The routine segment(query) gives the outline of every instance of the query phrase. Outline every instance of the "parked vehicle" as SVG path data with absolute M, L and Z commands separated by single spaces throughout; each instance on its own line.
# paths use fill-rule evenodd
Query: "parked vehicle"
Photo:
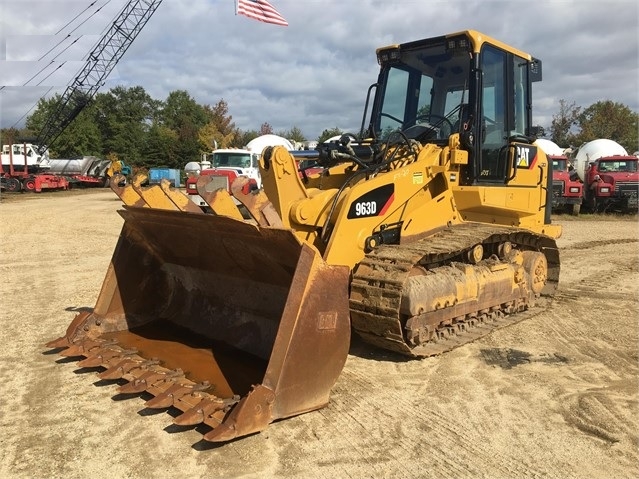
M 47 150 L 40 152 L 36 145 L 28 143 L 3 145 L 0 166 L 0 190 L 10 192 L 31 191 L 40 192 L 44 190 L 64 190 L 70 187 L 69 179 L 49 172 L 50 164 Z
M 199 165 L 194 162 L 188 163 L 185 168 L 187 175 L 186 184 L 187 192 L 192 200 L 201 207 L 206 208 L 207 204 L 204 198 L 198 193 L 197 184 L 199 176 L 210 176 L 211 180 L 206 184 L 209 191 L 224 189 L 231 194 L 231 185 L 237 177 L 247 177 L 250 184 L 249 189 L 261 189 L 261 179 L 258 164 L 259 156 L 265 147 L 279 145 L 293 151 L 293 146 L 290 141 L 277 135 L 267 134 L 258 137 L 252 140 L 242 149 L 236 148 L 216 149 L 205 156 Z
M 639 180 L 638 164 L 639 160 L 636 156 L 624 155 L 600 157 L 590 164 L 586 174 L 585 203 L 591 211 L 605 212 L 609 211 L 636 212 L 638 208 Z
M 201 163 L 191 162 L 184 167 L 187 177 L 185 182 L 187 193 L 193 202 L 204 209 L 208 206 L 205 200 L 198 192 L 197 183 L 200 176 L 210 176 L 210 182 L 206 185 L 210 192 L 222 188 L 231 194 L 231 185 L 236 178 L 243 176 L 249 179 L 254 189 L 259 189 L 261 182 L 258 165 L 259 154 L 247 149 L 226 148 L 228 149 L 217 149 L 204 157 Z
M 107 186 L 110 177 L 117 173 L 127 176 L 131 171 L 130 167 L 121 161 L 112 162 L 95 156 L 85 156 L 67 159 L 53 159 L 49 158 L 47 149 L 43 154 L 38 154 L 39 148 L 35 145 L 26 143 L 21 145 L 3 145 L 2 164 L 0 171 L 0 184 L 4 190 L 14 192 L 24 191 L 31 192 L 40 192 L 53 189 L 66 189 L 74 187 L 98 187 Z
M 587 171 L 591 163 L 599 158 L 607 156 L 627 156 L 628 154 L 624 147 L 612 140 L 608 139 L 596 139 L 583 144 L 575 150 L 571 156 L 571 159 L 580 177 L 585 180 Z
M 584 206 L 591 211 L 633 211 L 637 209 L 637 199 L 639 187 L 637 168 L 637 156 L 628 154 L 621 145 L 611 139 L 596 139 L 580 146 L 575 155 L 579 171 L 583 171 L 584 186 Z
M 545 152 L 552 165 L 552 207 L 554 211 L 567 211 L 574 215 L 578 215 L 580 211 L 583 199 L 583 182 L 579 177 L 571 162 L 562 149 L 555 143 L 549 140 L 543 139 L 538 139 L 535 143 Z
M 154 167 L 149 169 L 148 176 L 148 184 L 160 184 L 163 179 L 168 180 L 171 186 L 179 188 L 182 186 L 181 173 L 181 169 L 176 169 L 165 167 Z

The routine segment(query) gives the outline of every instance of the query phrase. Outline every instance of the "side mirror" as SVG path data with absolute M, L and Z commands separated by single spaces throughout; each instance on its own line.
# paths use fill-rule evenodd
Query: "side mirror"
M 533 58 L 528 64 L 529 76 L 531 82 L 538 82 L 542 80 L 542 63 L 540 59 Z

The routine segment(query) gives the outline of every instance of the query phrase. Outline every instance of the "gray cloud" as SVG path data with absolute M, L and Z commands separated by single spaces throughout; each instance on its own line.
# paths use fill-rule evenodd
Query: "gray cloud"
M 122 59 L 101 92 L 118 85 L 131 86 L 141 85 L 154 99 L 165 99 L 171 90 L 185 89 L 200 103 L 213 104 L 223 97 L 238 128 L 256 129 L 268 121 L 276 131 L 298 126 L 311 140 L 327 128 L 359 129 L 367 87 L 377 79 L 376 47 L 474 28 L 534 55 L 543 61 L 544 81 L 535 85 L 534 121 L 548 128 L 561 98 L 585 107 L 605 98 L 625 104 L 639 112 L 639 8 L 634 0 L 613 0 L 607 3 L 586 0 L 528 1 L 504 1 L 334 0 L 275 0 L 271 1 L 288 21 L 290 27 L 278 27 L 235 15 L 232 0 L 165 0 Z M 0 90 L 0 126 L 9 127 L 25 114 L 47 90 L 22 86 L 34 71 L 47 65 L 33 59 L 61 36 L 52 36 L 91 2 L 78 0 L 6 1 L 1 2 L 3 54 L 0 69 L 1 83 L 16 86 Z M 73 35 L 100 35 L 124 4 L 126 0 L 113 0 Z M 75 75 L 64 70 L 49 81 L 60 94 Z M 79 49 L 69 50 L 66 60 L 77 60 Z

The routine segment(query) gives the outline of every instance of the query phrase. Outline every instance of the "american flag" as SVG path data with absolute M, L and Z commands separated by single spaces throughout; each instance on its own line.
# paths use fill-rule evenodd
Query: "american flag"
M 237 0 L 237 13 L 241 14 L 253 19 L 282 26 L 288 26 L 288 23 L 274 7 L 267 0 Z

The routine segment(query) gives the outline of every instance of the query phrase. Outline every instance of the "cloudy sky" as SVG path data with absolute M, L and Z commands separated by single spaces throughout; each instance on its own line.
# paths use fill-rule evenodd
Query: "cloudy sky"
M 378 68 L 374 52 L 377 47 L 469 29 L 479 30 L 542 59 L 544 82 L 534 84 L 534 122 L 548 128 L 561 99 L 586 107 L 600 100 L 619 101 L 639 113 L 639 8 L 637 0 L 592 1 L 588 0 L 512 0 L 508 2 L 493 0 L 271 0 L 288 22 L 288 27 L 266 24 L 235 14 L 234 0 L 164 0 L 109 77 L 101 92 L 116 86 L 142 86 L 153 98 L 162 100 L 173 90 L 185 90 L 201 104 L 214 104 L 224 98 L 237 128 L 256 131 L 266 121 L 278 132 L 297 125 L 308 139 L 316 139 L 324 129 L 336 127 L 355 133 L 359 128 L 367 89 L 376 79 Z M 62 93 L 83 67 L 83 60 L 128 0 L 0 0 L 0 103 L 0 127 L 21 126 L 40 96 Z

